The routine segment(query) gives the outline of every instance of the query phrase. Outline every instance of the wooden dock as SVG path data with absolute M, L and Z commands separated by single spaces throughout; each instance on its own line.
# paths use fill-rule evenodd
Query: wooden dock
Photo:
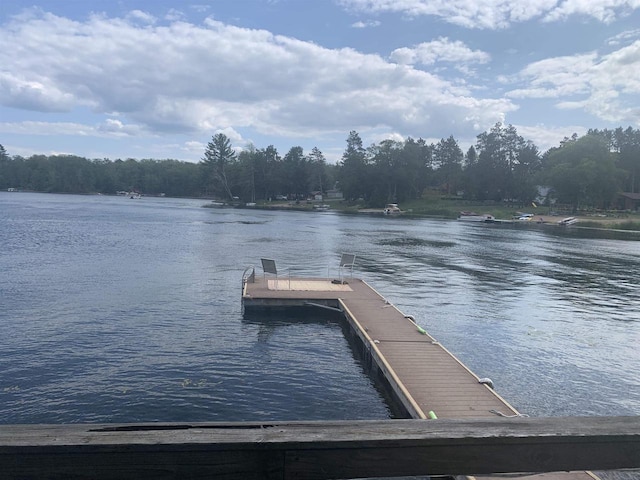
M 409 418 L 388 420 L 242 423 L 189 423 L 37 425 L 0 425 L 0 472 L 3 480 L 43 480 L 70 478 L 81 480 L 123 480 L 204 478 L 274 480 L 327 480 L 339 478 L 388 477 L 427 475 L 467 476 L 467 480 L 504 480 L 500 473 L 517 473 L 518 479 L 543 480 L 592 480 L 597 477 L 582 470 L 640 468 L 640 417 L 525 418 L 463 365 L 430 335 L 360 279 L 348 279 L 347 285 L 320 278 L 259 278 L 248 269 L 243 276 L 243 306 L 244 310 L 298 307 L 329 308 L 348 320 L 346 331 L 371 363 L 373 373 L 387 385 Z M 538 475 L 521 472 L 551 472 Z
M 347 278 L 345 283 L 338 283 L 326 278 L 301 278 L 261 276 L 255 274 L 243 280 L 242 302 L 245 310 L 278 309 L 292 307 L 314 306 L 339 310 L 345 315 L 352 332 L 360 341 L 383 376 L 395 397 L 411 417 L 417 419 L 474 419 L 504 417 L 519 417 L 520 413 L 489 386 L 485 380 L 478 377 L 410 317 L 399 310 L 364 281 L 356 278 Z M 544 474 L 544 480 L 592 480 L 596 478 L 591 472 L 572 472 L 568 478 L 565 474 Z
M 478 378 L 460 362 L 442 345 L 361 279 L 349 278 L 346 285 L 337 285 L 326 279 L 268 279 L 257 277 L 254 283 L 247 283 L 243 296 L 244 309 L 320 305 L 338 308 L 344 312 L 354 332 L 360 339 L 373 358 L 392 388 L 398 399 L 412 418 L 429 418 L 429 412 L 434 412 L 437 418 L 474 418 L 518 415 L 517 411 L 488 386 L 479 382 Z

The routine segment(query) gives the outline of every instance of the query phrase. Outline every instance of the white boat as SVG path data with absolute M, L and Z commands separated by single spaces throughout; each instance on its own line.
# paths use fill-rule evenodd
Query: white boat
M 330 209 L 330 205 L 326 204 L 317 204 L 313 206 L 313 209 L 317 211 L 327 211 Z
M 472 222 L 493 222 L 496 220 L 495 217 L 489 214 L 478 214 L 474 212 L 462 211 L 458 217 L 458 220 Z
M 579 221 L 578 220 L 576 217 L 567 217 L 563 219 L 558 221 L 558 224 L 562 226 L 566 226 L 574 224 Z
M 386 215 L 398 215 L 402 213 L 400 209 L 397 204 L 391 203 L 393 204 L 387 204 L 383 212 Z

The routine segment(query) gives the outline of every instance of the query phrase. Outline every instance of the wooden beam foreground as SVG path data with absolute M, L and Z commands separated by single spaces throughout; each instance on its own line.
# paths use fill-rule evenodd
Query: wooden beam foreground
M 91 425 L 0 425 L 0 471 L 3 479 L 52 479 L 65 478 L 102 480 L 123 479 L 193 479 L 206 478 L 229 479 L 317 479 L 377 477 L 411 475 L 446 475 L 583 470 L 588 469 L 603 470 L 640 467 L 640 417 L 507 418 L 460 420 L 412 420 L 308 422 Z

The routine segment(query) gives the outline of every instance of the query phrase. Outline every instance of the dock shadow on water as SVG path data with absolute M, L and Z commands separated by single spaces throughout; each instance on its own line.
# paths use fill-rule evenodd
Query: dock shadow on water
M 311 360 L 314 364 L 313 369 L 318 372 L 302 381 L 302 388 L 320 387 L 327 406 L 335 401 L 328 416 L 317 419 L 363 419 L 408 418 L 402 406 L 395 401 L 384 378 L 350 328 L 343 314 L 310 307 L 302 307 L 277 311 L 247 311 L 243 318 L 243 324 L 258 327 L 256 340 L 262 357 L 267 364 L 280 361 L 284 362 L 283 368 L 306 364 Z M 302 339 L 293 352 L 290 341 L 292 337 Z M 358 403 L 357 397 L 365 401 L 365 403 Z M 352 404 L 352 409 L 346 406 Z

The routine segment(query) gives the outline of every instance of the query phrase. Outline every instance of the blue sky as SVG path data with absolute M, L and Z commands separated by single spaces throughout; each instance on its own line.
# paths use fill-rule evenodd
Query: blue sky
M 340 160 L 350 130 L 357 130 L 366 146 L 387 139 L 423 138 L 431 142 L 453 135 L 465 151 L 479 135 L 498 122 L 514 125 L 520 134 L 544 151 L 573 133 L 584 134 L 588 128 L 640 127 L 640 0 L 199 0 L 195 3 L 159 0 L 47 0 L 3 0 L 0 4 L 0 142 L 10 155 L 70 153 L 91 158 L 171 158 L 194 162 L 201 160 L 207 142 L 218 132 L 226 133 L 235 148 L 275 146 L 282 156 L 293 146 L 302 146 L 306 154 L 318 146 L 330 163 Z

